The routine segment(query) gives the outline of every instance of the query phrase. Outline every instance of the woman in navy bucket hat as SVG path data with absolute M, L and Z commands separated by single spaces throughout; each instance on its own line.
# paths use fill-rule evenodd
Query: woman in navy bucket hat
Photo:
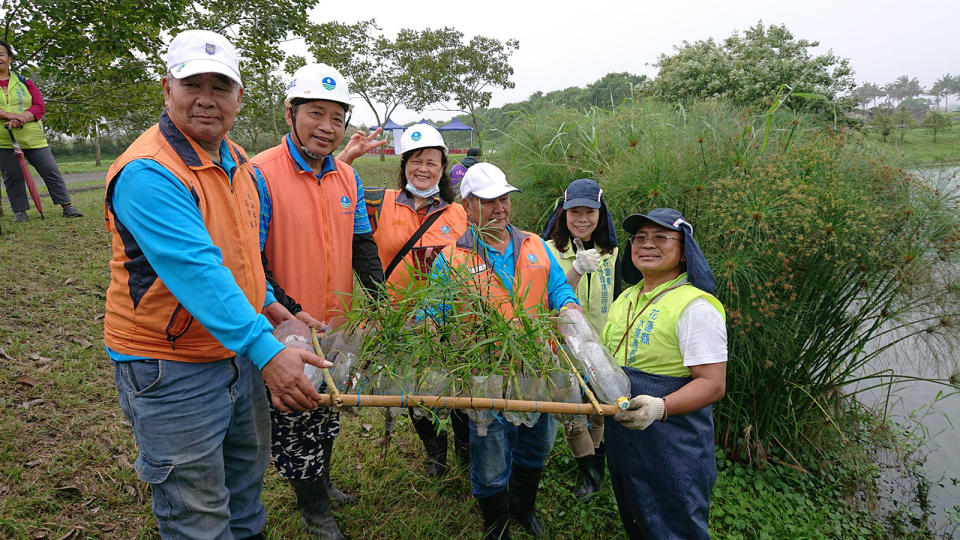
M 712 403 L 723 397 L 725 390 L 727 347 L 724 309 L 712 294 L 716 281 L 693 235 L 693 228 L 676 209 L 658 208 L 645 214 L 634 214 L 623 220 L 623 229 L 630 234 L 630 254 L 623 259 L 624 278 L 641 278 L 615 301 L 602 335 L 604 343 L 622 365 L 631 382 L 630 408 L 606 420 L 607 462 L 623 525 L 630 538 L 708 538 L 709 504 L 716 473 Z
M 566 273 L 567 281 L 575 290 L 589 321 L 598 333 L 603 329 L 614 300 L 621 290 L 620 267 L 616 263 L 619 251 L 613 219 L 605 203 L 600 186 L 593 179 L 579 179 L 570 183 L 541 235 L 554 256 Z M 580 480 L 572 494 L 581 499 L 588 497 L 600 488 L 604 474 L 603 417 L 599 415 L 577 416 L 562 423 L 569 448 L 578 465 Z

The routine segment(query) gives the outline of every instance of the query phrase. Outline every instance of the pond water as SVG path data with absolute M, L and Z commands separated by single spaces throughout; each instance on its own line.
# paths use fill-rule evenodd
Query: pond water
M 946 511 L 960 506 L 960 486 L 954 484 L 953 479 L 960 479 L 960 393 L 942 385 L 924 381 L 916 381 L 899 385 L 890 397 L 888 415 L 909 430 L 923 437 L 927 443 L 929 452 L 925 465 L 925 477 L 932 482 L 929 498 L 934 514 L 934 522 L 942 531 L 960 538 L 960 532 L 952 523 Z M 882 353 L 870 366 L 871 372 L 889 368 L 897 373 L 927 378 L 945 378 L 960 372 L 960 350 L 957 345 L 938 340 L 920 338 L 906 341 Z M 960 186 L 960 167 L 913 171 L 936 185 Z M 859 397 L 865 404 L 875 405 L 885 400 L 885 393 L 865 392 Z M 932 362 L 931 358 L 935 353 L 940 362 Z

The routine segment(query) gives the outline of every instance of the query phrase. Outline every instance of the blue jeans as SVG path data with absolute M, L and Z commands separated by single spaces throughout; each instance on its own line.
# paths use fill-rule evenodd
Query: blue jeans
M 163 360 L 115 361 L 115 382 L 118 389 L 120 405 L 131 425 L 140 454 L 135 465 L 139 479 L 151 484 L 153 508 L 162 538 L 230 539 L 251 536 L 260 532 L 266 521 L 266 511 L 260 499 L 263 476 L 269 457 L 270 422 L 263 379 L 258 369 L 249 360 L 232 358 L 209 363 L 191 363 Z
M 474 498 L 484 499 L 507 489 L 513 464 L 535 469 L 543 468 L 546 458 L 553 446 L 557 430 L 556 420 L 550 414 L 541 414 L 539 419 L 533 427 L 515 426 L 499 418 L 488 426 L 487 436 L 478 436 L 476 426 L 472 420 L 469 421 L 470 436 L 471 478 Z

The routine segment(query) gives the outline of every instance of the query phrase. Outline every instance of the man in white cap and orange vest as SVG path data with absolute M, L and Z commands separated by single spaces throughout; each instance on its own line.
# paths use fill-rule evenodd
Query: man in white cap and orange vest
M 510 224 L 512 206 L 509 194 L 520 190 L 508 183 L 504 173 L 491 163 L 479 163 L 468 168 L 459 186 L 462 202 L 472 226 L 449 248 L 445 249 L 435 264 L 435 270 L 443 277 L 443 268 L 467 269 L 475 285 L 504 316 L 512 317 L 515 302 L 525 309 L 559 310 L 564 307 L 581 310 L 574 292 L 567 282 L 564 271 L 539 236 L 518 229 Z M 470 421 L 471 482 L 483 516 L 486 539 L 509 538 L 508 515 L 518 519 L 529 534 L 536 538 L 548 537 L 548 533 L 535 515 L 535 503 L 544 462 L 553 445 L 557 429 L 556 421 L 550 414 L 542 414 L 532 427 L 500 421 L 489 424 L 486 435 L 481 435 L 474 422 Z
M 223 36 L 209 31 L 187 30 L 174 37 L 166 58 L 168 73 L 161 81 L 165 106 L 158 123 L 141 135 L 113 164 L 107 174 L 105 202 L 106 225 L 112 236 L 111 282 L 106 296 L 105 345 L 114 365 L 120 405 L 131 424 L 140 453 L 135 466 L 140 479 L 151 484 L 154 510 L 162 538 L 261 538 L 267 514 L 260 498 L 263 474 L 268 461 L 269 423 L 265 381 L 275 407 L 283 411 L 315 409 L 319 395 L 303 374 L 304 362 L 323 367 L 330 365 L 308 351 L 281 346 L 262 312 L 287 313 L 273 298 L 259 260 L 258 237 L 259 202 L 252 167 L 243 150 L 226 136 L 235 119 L 243 93 L 236 50 Z
M 383 280 L 383 271 L 367 214 L 362 183 L 355 170 L 332 155 L 342 141 L 352 108 L 346 79 L 335 69 L 324 64 L 310 64 L 297 70 L 287 88 L 285 116 L 290 131 L 277 146 L 260 153 L 252 160 L 257 170 L 261 202 L 260 227 L 264 260 L 276 285 L 285 291 L 285 306 L 299 318 L 316 326 L 336 326 L 338 320 L 350 307 L 355 272 L 364 288 L 375 289 Z M 339 434 L 339 413 L 325 406 L 305 413 L 288 413 L 280 408 L 271 411 L 272 451 L 277 469 L 290 483 L 295 493 L 305 527 L 310 533 L 326 539 L 343 539 L 330 507 L 330 500 L 348 504 L 356 501 L 355 497 L 341 493 L 330 481 L 330 460 L 334 438 Z

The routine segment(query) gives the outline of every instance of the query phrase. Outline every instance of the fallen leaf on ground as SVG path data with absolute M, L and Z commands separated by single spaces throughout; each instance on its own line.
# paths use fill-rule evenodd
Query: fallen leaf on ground
M 137 492 L 136 490 L 133 486 L 129 485 L 128 484 L 125 488 L 126 493 L 133 497 L 137 496 Z
M 79 538 L 81 533 L 82 529 L 81 527 L 74 527 L 69 531 L 57 540 L 70 540 L 75 538 Z
M 37 385 L 37 381 L 30 377 L 26 375 L 20 375 L 14 380 L 18 383 L 29 387 L 33 387 Z
M 118 460 L 118 464 L 123 468 L 129 469 L 133 468 L 133 466 L 129 461 L 124 454 L 120 454 L 117 459 Z
M 358 463 L 355 467 L 356 470 L 362 470 L 362 465 Z
M 364 430 L 368 432 L 371 431 L 373 426 L 370 424 L 365 424 L 367 423 L 361 425 L 361 426 Z
M 75 278 L 67 278 L 63 283 L 63 285 L 68 285 L 75 282 L 76 281 Z
M 104 318 L 105 317 L 105 313 L 98 313 L 94 316 L 93 320 L 96 321 L 98 321 Z
M 85 349 L 93 346 L 92 342 L 86 339 L 81 339 L 78 343 L 79 343 L 79 345 Z
M 59 484 L 55 489 L 66 495 L 71 496 L 77 496 L 81 494 L 81 488 L 73 484 Z
M 44 399 L 33 399 L 22 403 L 21 406 L 22 408 L 27 409 L 44 403 Z
M 24 464 L 24 466 L 30 468 L 35 467 L 39 465 L 43 462 L 41 459 L 35 459 Z
M 0 348 L 0 358 L 7 359 L 5 360 L 13 361 L 13 358 L 8 355 L 6 351 L 2 348 Z

